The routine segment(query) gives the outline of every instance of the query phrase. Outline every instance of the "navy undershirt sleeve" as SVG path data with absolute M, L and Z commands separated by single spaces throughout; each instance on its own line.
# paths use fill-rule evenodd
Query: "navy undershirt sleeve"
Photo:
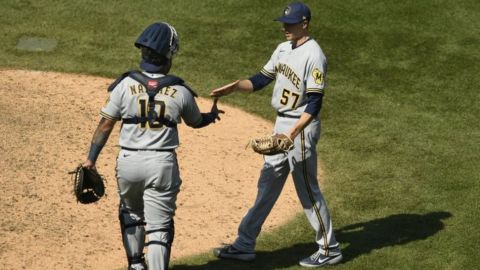
M 317 116 L 320 111 L 322 104 L 323 94 L 321 93 L 307 93 L 307 106 L 305 110 L 305 112 L 310 114 L 313 116 Z
M 274 80 L 270 78 L 259 72 L 259 73 L 256 74 L 250 77 L 249 79 L 252 83 L 254 91 L 260 90 L 273 81 Z
M 215 116 L 210 113 L 201 113 L 202 117 L 202 119 L 201 123 L 194 127 L 192 128 L 199 129 L 197 128 L 202 128 L 209 125 L 210 124 L 215 122 Z

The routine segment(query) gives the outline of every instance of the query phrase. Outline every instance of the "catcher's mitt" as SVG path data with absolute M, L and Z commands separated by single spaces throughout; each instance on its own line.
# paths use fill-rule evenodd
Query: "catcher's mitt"
M 285 134 L 274 134 L 268 136 L 251 140 L 250 143 L 251 146 L 254 151 L 260 154 L 267 155 L 273 155 L 281 153 L 285 153 L 292 149 L 293 149 L 294 145 L 293 141 Z
M 104 178 L 95 170 L 85 169 L 81 164 L 76 167 L 74 171 L 68 173 L 73 175 L 74 180 L 74 184 L 73 191 L 77 199 L 77 201 L 83 204 L 87 204 L 92 203 L 97 201 L 105 195 L 105 191 Z

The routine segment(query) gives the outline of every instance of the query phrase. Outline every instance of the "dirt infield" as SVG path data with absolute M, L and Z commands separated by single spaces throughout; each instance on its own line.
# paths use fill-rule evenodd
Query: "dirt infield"
M 106 87 L 113 81 L 105 78 L 33 71 L 0 70 L 0 132 L 2 137 L 0 148 L 3 154 L 0 160 L 0 208 L 3 212 L 0 224 L 0 259 L 3 269 L 118 269 L 127 265 L 122 245 L 117 214 L 118 201 L 114 171 L 115 161 L 118 148 L 118 124 L 97 163 L 98 170 L 107 177 L 107 197 L 93 205 L 80 205 L 73 199 L 71 178 L 67 173 L 86 157 L 88 144 L 99 119 L 98 112 L 107 97 Z M 244 148 L 250 137 L 270 133 L 272 124 L 238 109 L 226 106 L 219 102 L 219 107 L 227 112 L 221 121 L 212 126 L 197 131 L 182 124 L 179 128 L 181 145 L 177 150 L 183 183 L 178 200 L 178 208 L 176 218 L 176 237 L 173 248 L 173 259 L 206 251 L 223 242 L 229 242 L 234 239 L 237 225 L 256 196 L 256 182 L 263 158 Z M 288 182 L 282 195 L 264 227 L 267 230 L 290 219 L 301 210 L 291 181 Z M 211 100 L 197 99 L 202 111 L 210 110 Z

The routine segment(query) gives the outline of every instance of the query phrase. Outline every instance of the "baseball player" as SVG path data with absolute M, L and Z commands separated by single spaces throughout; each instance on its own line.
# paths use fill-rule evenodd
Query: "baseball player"
M 317 180 L 317 159 L 316 146 L 320 136 L 320 124 L 319 113 L 326 84 L 325 77 L 327 70 L 327 63 L 326 58 L 319 45 L 309 34 L 309 26 L 311 15 L 309 8 L 303 3 L 296 2 L 288 5 L 284 10 L 283 15 L 275 20 L 283 23 L 283 31 L 287 40 L 277 46 L 270 59 L 260 72 L 245 80 L 239 80 L 214 90 L 209 94 L 213 97 L 219 97 L 237 91 L 251 92 L 259 90 L 275 80 L 271 103 L 277 114 L 273 133 L 283 133 L 289 136 L 294 142 L 294 149 L 286 154 L 280 154 L 269 156 L 264 156 L 265 162 L 259 178 L 257 198 L 240 223 L 237 237 L 233 244 L 213 250 L 214 255 L 220 258 L 250 261 L 255 259 L 255 251 L 256 239 L 260 232 L 263 224 L 280 194 L 289 173 L 291 172 L 298 196 L 308 220 L 316 233 L 315 240 L 319 248 L 314 254 L 300 261 L 300 265 L 308 267 L 315 267 L 336 264 L 342 260 L 342 254 L 338 243 L 335 238 L 328 208 L 319 187 Z
M 149 269 L 168 269 L 171 247 L 174 237 L 174 223 L 173 218 L 176 208 L 176 200 L 181 184 L 175 149 L 180 145 L 177 126 L 182 120 L 190 127 L 201 128 L 215 122 L 223 111 L 218 110 L 215 99 L 210 113 L 201 113 L 194 98 L 196 94 L 176 76 L 168 75 L 174 54 L 179 50 L 179 41 L 177 33 L 171 25 L 161 22 L 148 26 L 135 42 L 135 46 L 141 50 L 142 58 L 140 65 L 144 72 L 130 71 L 119 77 L 109 88 L 109 98 L 106 104 L 101 110 L 101 119 L 94 134 L 87 160 L 82 165 L 89 169 L 94 169 L 96 161 L 116 122 L 122 120 L 119 140 L 120 150 L 117 158 L 116 173 L 120 200 L 119 215 L 122 237 L 128 260 L 129 270 L 140 270 L 147 269 L 143 252 L 144 246 L 148 246 L 147 261 Z M 144 242 L 146 236 L 149 242 Z

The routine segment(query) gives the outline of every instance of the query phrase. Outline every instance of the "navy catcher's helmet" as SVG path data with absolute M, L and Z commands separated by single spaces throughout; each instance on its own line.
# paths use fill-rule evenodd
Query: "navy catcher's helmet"
M 155 23 L 147 27 L 135 42 L 135 46 L 139 48 L 144 47 L 150 48 L 158 54 L 164 56 L 169 59 L 179 50 L 179 39 L 176 30 L 170 25 L 166 23 L 161 22 Z

